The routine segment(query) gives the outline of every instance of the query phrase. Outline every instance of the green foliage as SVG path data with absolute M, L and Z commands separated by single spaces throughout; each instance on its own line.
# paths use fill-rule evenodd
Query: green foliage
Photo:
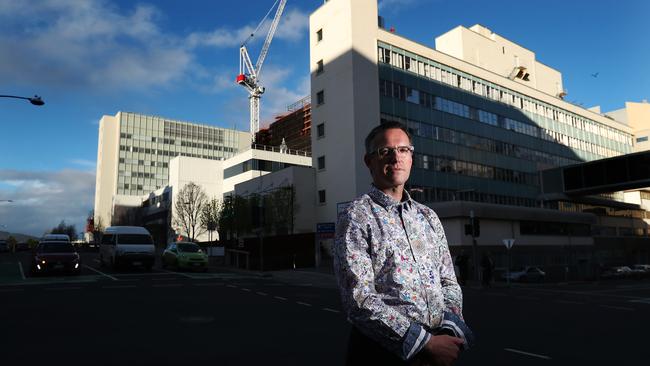
M 69 236 L 70 240 L 76 240 L 77 238 L 77 231 L 75 225 L 67 225 L 63 219 L 59 224 L 59 225 L 53 228 L 50 232 L 52 234 L 66 234 Z
M 27 244 L 30 249 L 33 249 L 38 245 L 39 241 L 34 239 L 31 239 L 31 238 L 27 240 Z

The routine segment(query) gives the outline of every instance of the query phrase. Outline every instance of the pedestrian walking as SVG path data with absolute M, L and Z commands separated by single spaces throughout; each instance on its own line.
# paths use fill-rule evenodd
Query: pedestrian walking
M 457 257 L 455 263 L 459 269 L 459 282 L 461 286 L 465 286 L 468 277 L 469 271 L 469 258 L 466 253 L 464 249 L 462 249 Z
M 482 269 L 482 283 L 484 287 L 491 287 L 492 280 L 494 268 L 494 262 L 489 251 L 485 253 L 484 252 L 481 263 Z

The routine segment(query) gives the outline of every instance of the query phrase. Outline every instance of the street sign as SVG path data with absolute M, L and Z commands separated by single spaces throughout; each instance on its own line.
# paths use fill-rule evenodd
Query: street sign
M 317 233 L 334 233 L 335 231 L 335 223 L 331 222 L 329 223 L 317 223 Z
M 515 240 L 516 239 L 503 239 L 502 241 L 504 245 L 505 245 L 508 250 L 511 249 L 514 244 Z

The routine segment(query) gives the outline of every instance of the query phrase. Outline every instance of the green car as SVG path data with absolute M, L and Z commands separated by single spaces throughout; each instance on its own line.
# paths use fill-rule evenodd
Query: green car
M 176 267 L 176 269 L 200 269 L 207 272 L 208 266 L 208 256 L 197 244 L 189 242 L 173 242 L 168 245 L 162 255 L 162 265 L 164 269 L 170 266 Z

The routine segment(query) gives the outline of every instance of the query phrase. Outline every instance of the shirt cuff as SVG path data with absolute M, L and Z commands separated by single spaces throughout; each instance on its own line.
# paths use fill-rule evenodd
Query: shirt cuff
M 402 359 L 409 360 L 421 351 L 421 350 L 431 337 L 431 334 L 426 331 L 420 324 L 414 323 L 408 329 L 403 341 L 402 348 Z

